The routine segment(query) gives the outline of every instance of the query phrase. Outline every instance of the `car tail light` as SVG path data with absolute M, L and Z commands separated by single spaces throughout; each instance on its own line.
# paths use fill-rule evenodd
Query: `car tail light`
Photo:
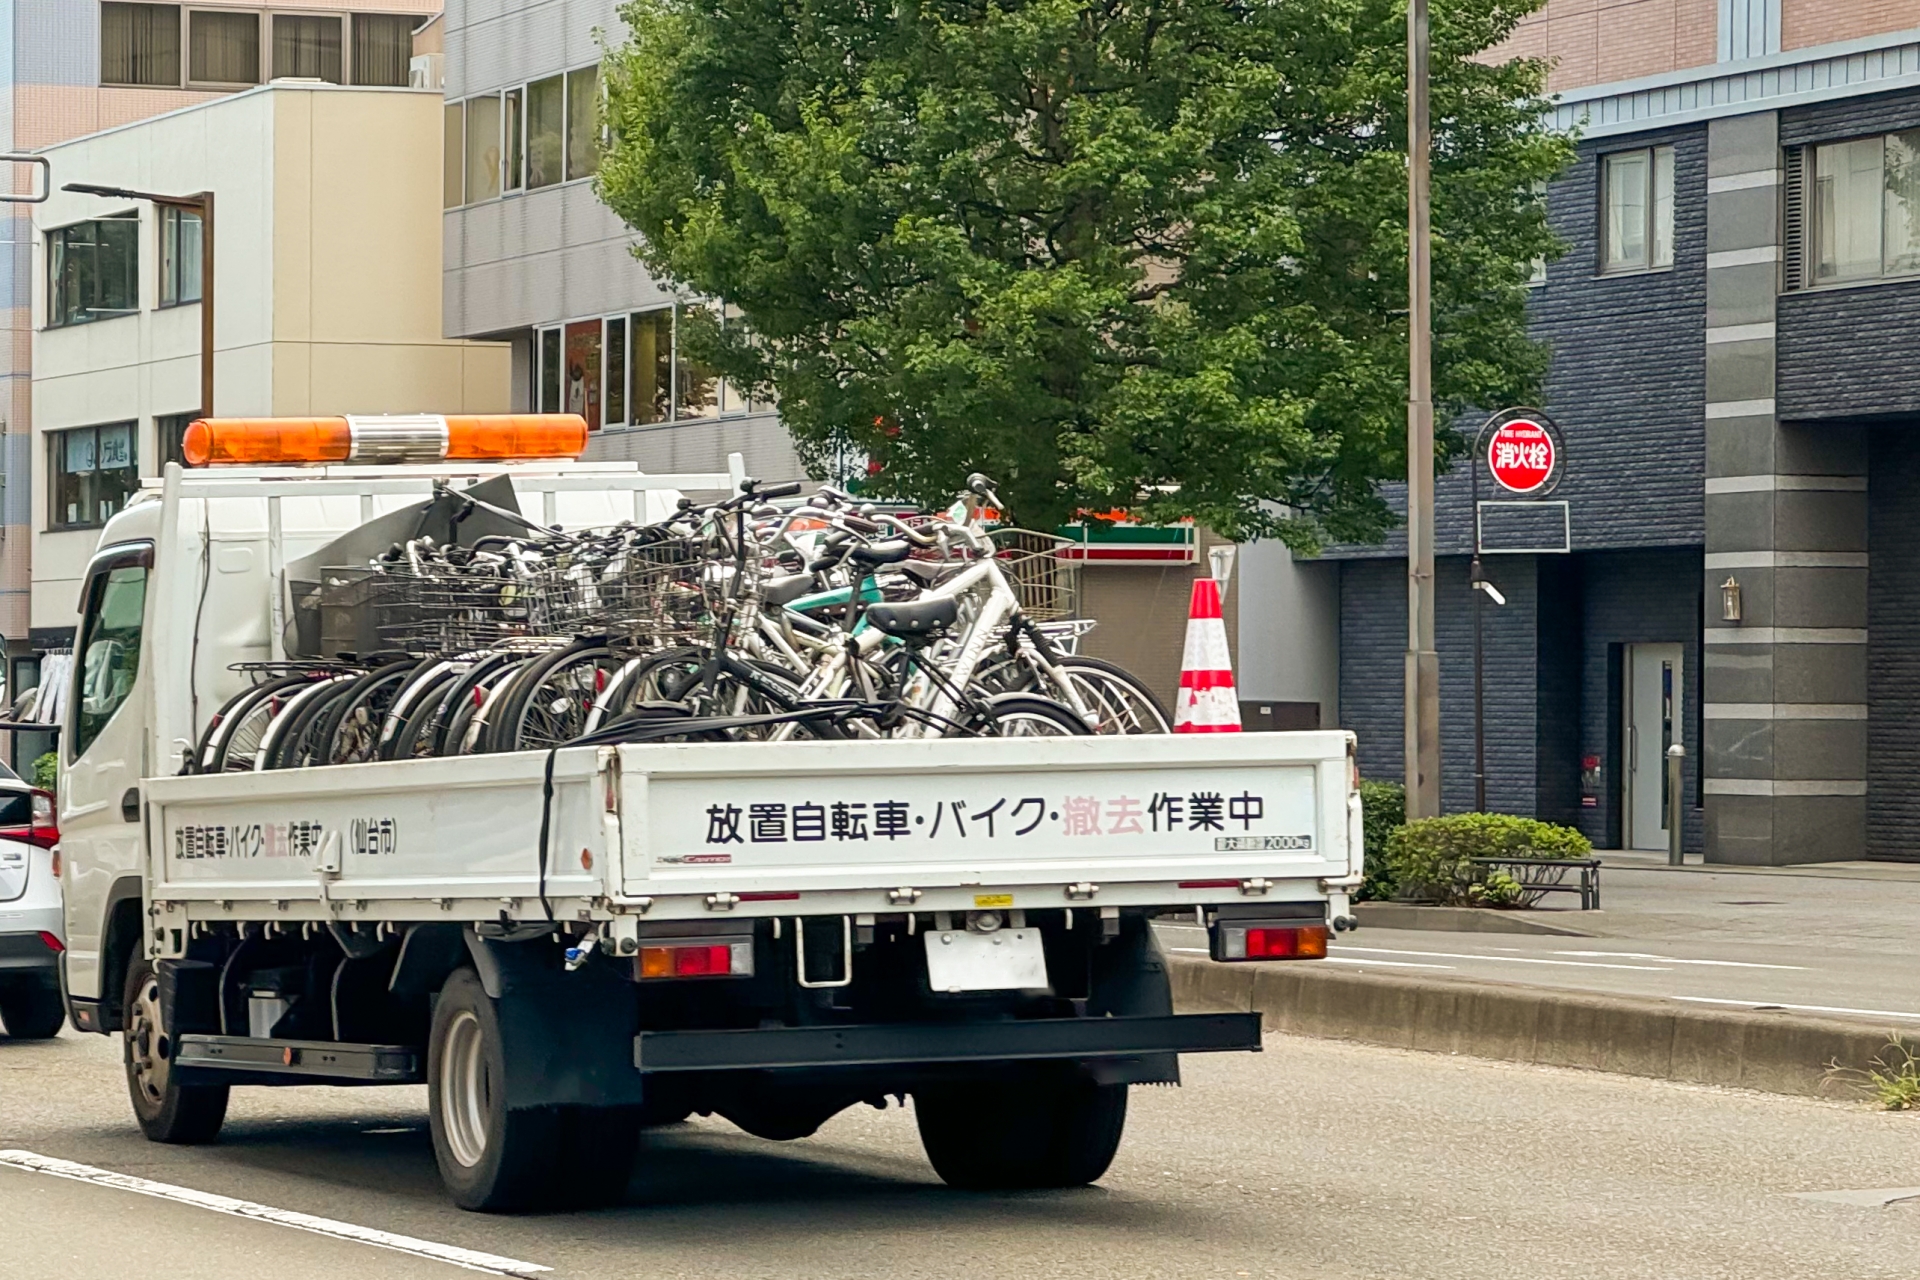
M 31 793 L 31 820 L 29 825 L 0 827 L 0 838 L 20 841 L 51 849 L 58 843 L 59 835 L 55 819 L 53 794 L 35 788 Z M 59 873 L 57 867 L 54 873 L 57 877 Z
M 57 953 L 65 950 L 64 944 L 58 936 L 49 931 L 39 931 L 38 936 L 43 943 L 50 950 Z
M 636 975 L 642 980 L 707 977 L 740 977 L 753 975 L 753 941 L 750 937 L 644 939 L 636 963 Z
M 1243 922 L 1227 921 L 1219 924 L 1215 932 L 1215 959 L 1224 961 L 1326 958 L 1329 932 L 1324 924 L 1278 924 L 1253 921 Z

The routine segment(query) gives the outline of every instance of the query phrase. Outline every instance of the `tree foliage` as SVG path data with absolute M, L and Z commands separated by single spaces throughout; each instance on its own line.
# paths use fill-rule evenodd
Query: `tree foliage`
M 785 422 L 816 467 L 849 455 L 871 459 L 873 485 L 893 495 L 940 502 L 974 469 L 991 473 L 1022 522 L 1041 525 L 1121 506 L 1148 520 L 1193 516 L 1228 536 L 1281 536 L 1294 545 L 1378 537 L 1391 521 L 1375 482 L 1404 474 L 1406 367 L 1405 13 L 1397 0 L 633 0 L 622 10 L 632 38 L 608 57 L 610 148 L 599 173 L 602 196 L 640 235 L 639 256 L 671 286 L 725 301 L 746 324 L 697 326 L 691 345 L 738 384 L 778 397 Z M 1543 64 L 1473 62 L 1539 0 L 1443 0 L 1433 22 L 1435 388 L 1440 410 L 1529 400 L 1545 361 L 1524 330 L 1525 284 L 1534 260 L 1555 250 L 1536 191 L 1571 154 L 1543 120 Z

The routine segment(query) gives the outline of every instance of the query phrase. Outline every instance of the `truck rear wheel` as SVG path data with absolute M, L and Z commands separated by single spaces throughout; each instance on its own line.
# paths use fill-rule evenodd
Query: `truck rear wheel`
M 64 1002 L 57 987 L 34 984 L 0 989 L 0 1021 L 9 1037 L 21 1040 L 44 1040 L 57 1036 L 65 1020 Z
M 158 980 L 149 960 L 136 958 L 129 970 L 123 998 L 123 1053 L 130 1098 L 139 1127 L 150 1141 L 191 1146 L 212 1141 L 223 1126 L 229 1099 L 228 1085 L 181 1085 L 172 1072 L 172 1040 L 163 1020 Z
M 557 1158 L 561 1145 L 561 1114 L 554 1108 L 514 1109 L 508 1105 L 506 1059 L 498 1011 L 473 970 L 462 967 L 449 976 L 435 1006 L 429 1044 L 428 1071 L 430 1129 L 439 1170 L 456 1204 L 467 1210 L 510 1213 L 551 1203 L 555 1180 L 564 1174 Z
M 914 1109 L 924 1149 L 937 1174 L 951 1187 L 974 1190 L 1033 1189 L 1084 1185 L 1100 1178 L 1111 1164 L 1124 1131 L 1128 1087 L 1123 1084 L 1099 1084 L 1076 1075 L 1051 1075 L 1033 1079 L 986 1081 L 943 1085 L 914 1092 Z

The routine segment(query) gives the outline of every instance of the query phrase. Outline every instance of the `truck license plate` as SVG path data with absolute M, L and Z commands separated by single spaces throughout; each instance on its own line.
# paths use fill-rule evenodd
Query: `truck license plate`
M 930 985 L 933 991 L 947 993 L 1045 988 L 1049 985 L 1041 937 L 1037 928 L 1003 928 L 986 934 L 962 929 L 937 930 L 925 933 Z

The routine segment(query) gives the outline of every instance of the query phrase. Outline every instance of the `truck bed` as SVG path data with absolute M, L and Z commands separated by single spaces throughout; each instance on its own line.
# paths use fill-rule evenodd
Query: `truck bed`
M 1327 731 L 1273 734 L 765 744 L 655 744 L 570 748 L 551 754 L 551 803 L 545 795 L 550 754 L 537 752 L 155 779 L 146 784 L 150 901 L 159 920 L 499 921 L 677 919 L 1075 907 L 1178 906 L 1243 900 L 1335 899 L 1336 912 L 1360 873 L 1359 804 L 1349 787 L 1349 734 Z

